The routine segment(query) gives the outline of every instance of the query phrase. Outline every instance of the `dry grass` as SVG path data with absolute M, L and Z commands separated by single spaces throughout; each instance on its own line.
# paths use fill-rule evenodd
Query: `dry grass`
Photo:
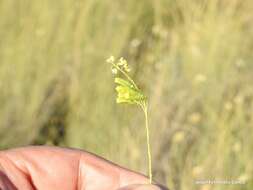
M 106 0 L 102 1 L 94 0 L 28 1 L 2 0 L 0 4 L 0 142 L 1 148 L 27 144 L 55 144 L 83 148 L 89 150 L 130 168 L 145 172 L 146 168 L 145 153 L 145 134 L 142 117 L 135 108 L 116 106 L 110 69 L 104 60 L 111 54 L 126 57 L 134 70 L 134 77 L 150 97 L 152 143 L 155 174 L 154 178 L 165 183 L 175 190 L 197 189 L 202 190 L 220 190 L 224 189 L 249 190 L 253 189 L 253 164 L 252 160 L 253 140 L 253 89 L 252 84 L 253 74 L 252 57 L 253 35 L 252 18 L 253 1 L 247 0 L 208 0 L 198 1 L 176 0 L 140 0 L 116 1 Z M 248 182 L 244 185 L 195 185 L 194 179 L 242 179 Z

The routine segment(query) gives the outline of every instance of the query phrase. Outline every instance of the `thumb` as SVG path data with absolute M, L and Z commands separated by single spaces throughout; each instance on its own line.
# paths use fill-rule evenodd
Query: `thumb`
M 117 189 L 118 190 L 167 190 L 166 188 L 160 187 L 156 185 L 145 184 L 143 185 L 139 185 L 135 184 L 137 185 L 131 185 L 127 186 Z

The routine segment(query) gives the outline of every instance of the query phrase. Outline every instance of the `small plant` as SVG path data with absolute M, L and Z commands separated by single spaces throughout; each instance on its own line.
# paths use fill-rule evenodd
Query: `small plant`
M 151 153 L 149 132 L 148 117 L 148 105 L 147 98 L 144 94 L 139 88 L 134 81 L 129 75 L 130 70 L 129 66 L 127 62 L 124 58 L 120 58 L 116 63 L 113 56 L 112 56 L 106 61 L 112 65 L 111 69 L 113 74 L 116 75 L 121 74 L 125 78 L 119 77 L 115 77 L 116 88 L 117 96 L 116 102 L 119 103 L 133 104 L 134 105 L 140 106 L 144 113 L 145 118 L 146 136 L 147 143 L 148 163 L 148 168 L 150 184 L 152 183 L 152 164 Z

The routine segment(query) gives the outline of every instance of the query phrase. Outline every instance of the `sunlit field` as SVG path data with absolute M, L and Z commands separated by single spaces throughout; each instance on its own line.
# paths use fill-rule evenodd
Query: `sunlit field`
M 139 108 L 126 105 L 117 105 L 115 101 L 115 93 L 110 64 L 105 61 L 110 55 L 126 58 L 132 70 L 131 75 L 149 98 L 150 128 L 154 179 L 166 185 L 172 190 L 253 190 L 253 33 L 253 0 L 245 0 L 110 0 L 1 0 L 0 5 L 0 149 L 32 144 L 41 144 L 65 146 L 85 149 L 128 168 L 147 174 L 146 139 L 143 116 Z M 233 180 L 243 182 L 243 184 L 196 184 L 196 180 Z

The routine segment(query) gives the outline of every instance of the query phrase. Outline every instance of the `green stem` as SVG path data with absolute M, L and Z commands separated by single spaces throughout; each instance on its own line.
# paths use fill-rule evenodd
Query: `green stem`
M 148 120 L 148 114 L 147 107 L 146 103 L 145 103 L 142 108 L 143 108 L 143 110 L 145 115 L 145 119 L 146 135 L 147 144 L 148 160 L 148 164 L 149 180 L 150 184 L 152 184 L 152 159 L 151 154 L 150 139 L 149 129 Z
M 136 89 L 140 89 L 138 87 L 130 76 L 116 64 L 114 63 L 111 64 L 122 73 L 134 86 Z

